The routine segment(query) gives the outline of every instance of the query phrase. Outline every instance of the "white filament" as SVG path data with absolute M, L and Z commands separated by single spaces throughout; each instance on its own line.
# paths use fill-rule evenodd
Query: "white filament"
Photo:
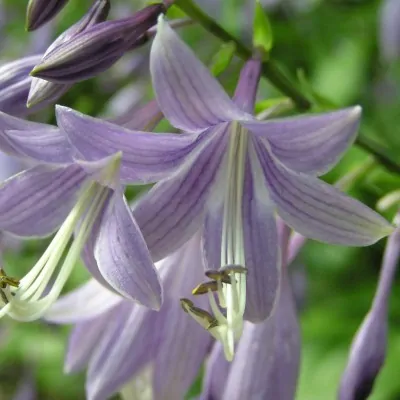
M 231 265 L 245 266 L 243 228 L 243 217 L 242 212 L 244 185 L 244 180 L 248 137 L 247 132 L 238 123 L 233 123 L 232 127 L 227 164 L 227 176 L 225 193 L 221 251 L 221 263 L 223 267 Z M 226 308 L 226 318 L 221 312 L 215 301 L 213 294 L 209 293 L 210 305 L 218 324 L 218 329 L 214 328 L 210 331 L 216 332 L 224 346 L 225 355 L 228 360 L 233 360 L 235 342 L 241 334 L 243 326 L 243 318 L 246 301 L 246 273 L 230 271 L 229 275 L 231 283 L 218 282 L 218 297 L 220 308 Z

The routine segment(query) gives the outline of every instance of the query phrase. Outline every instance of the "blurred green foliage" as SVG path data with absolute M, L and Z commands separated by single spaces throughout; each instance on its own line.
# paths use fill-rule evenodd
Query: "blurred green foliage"
M 377 34 L 381 0 L 321 0 L 312 2 L 314 6 L 300 12 L 292 8 L 277 7 L 268 11 L 274 37 L 274 46 L 270 54 L 288 75 L 295 78 L 302 70 L 309 86 L 319 95 L 340 106 L 358 103 L 364 107 L 362 134 L 379 142 L 387 153 L 400 162 L 400 62 L 389 66 L 380 61 Z M 303 360 L 297 400 L 327 400 L 335 398 L 340 377 L 346 362 L 348 348 L 353 336 L 370 305 L 378 277 L 384 241 L 364 249 L 329 246 L 313 242 L 307 244 L 299 258 L 305 266 L 308 285 L 305 305 L 301 313 L 303 344 Z M 3 319 L 1 323 L 0 352 L 0 399 L 10 399 L 19 380 L 27 374 L 32 373 L 38 389 L 38 400 L 84 399 L 84 376 L 63 376 L 63 361 L 68 329 L 37 323 L 22 324 Z M 100 114 L 108 100 L 117 90 L 133 80 L 141 79 L 139 75 L 118 76 L 118 65 L 95 79 L 76 85 L 61 99 L 61 103 L 93 115 Z M 390 336 L 387 361 L 375 388 L 372 400 L 388 400 L 400 398 L 400 382 L 397 378 L 397 366 L 400 355 L 400 297 L 399 289 L 396 284 L 391 298 L 390 319 Z M 23 30 L 26 0 L 3 0 L 6 16 L 5 36 L 1 46 L 1 60 L 12 59 L 25 54 L 32 36 Z M 393 174 L 378 165 L 350 192 L 372 208 L 381 196 L 400 187 L 400 176 Z M 219 22 L 232 32 L 250 42 L 251 36 L 248 30 L 252 22 L 245 23 L 243 5 L 248 5 L 251 0 L 214 0 L 214 5 L 207 1 L 208 8 L 214 10 Z M 5 266 L 11 275 L 22 276 L 36 261 L 45 247 L 46 241 L 29 241 L 18 252 L 8 251 L 5 255 Z M 222 44 L 199 26 L 180 29 L 183 36 L 203 61 L 209 64 Z M 81 16 L 91 2 L 87 0 L 72 0 L 56 20 L 53 37 L 68 27 Z M 336 169 L 325 177 L 332 183 L 366 159 L 367 154 L 354 146 Z M 219 78 L 228 91 L 232 94 L 241 62 L 234 57 L 231 64 Z M 89 276 L 83 266 L 78 266 L 66 290 L 73 288 Z M 283 96 L 264 80 L 261 85 L 260 100 Z M 113 7 L 125 5 L 132 6 L 132 10 L 139 6 L 134 0 L 112 0 Z M 53 112 L 41 113 L 40 118 L 53 121 Z M 394 210 L 384 216 L 392 218 Z

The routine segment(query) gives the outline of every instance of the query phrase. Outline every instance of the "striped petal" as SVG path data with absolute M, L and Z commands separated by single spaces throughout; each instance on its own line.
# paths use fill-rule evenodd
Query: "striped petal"
M 45 236 L 50 234 L 63 222 L 75 203 L 76 197 L 82 184 L 88 176 L 79 166 L 72 165 L 67 167 L 51 168 L 43 166 L 37 166 L 22 172 L 6 180 L 0 187 L 0 230 L 7 231 L 18 236 Z
M 99 270 L 105 279 L 113 288 L 124 296 L 134 300 L 153 309 L 159 309 L 162 301 L 161 287 L 158 275 L 149 253 L 148 249 L 141 233 L 124 198 L 116 193 L 109 202 L 101 223 L 97 240 L 94 249 L 94 254 Z
M 175 33 L 161 15 L 160 15 L 156 35 L 151 49 L 150 60 L 150 68 L 154 90 L 161 109 L 165 116 L 173 126 L 186 131 L 193 132 L 203 130 L 222 122 L 250 118 L 247 114 L 239 109 L 230 99 L 216 79 L 212 77 L 208 70 L 196 57 L 192 51 Z
M 208 132 L 208 139 L 179 170 L 170 177 L 159 182 L 133 206 L 133 212 L 154 260 L 160 260 L 186 242 L 201 226 L 204 216 L 204 211 L 227 146 L 229 124 L 224 124 Z
M 276 302 L 279 286 L 280 246 L 279 248 L 277 227 L 274 212 L 274 206 L 270 199 L 267 191 L 263 182 L 263 173 L 252 150 L 246 166 L 243 201 L 243 229 L 244 243 L 245 265 L 248 270 L 247 281 L 245 319 L 254 322 L 264 321 L 271 313 Z
M 145 183 L 154 182 L 170 175 L 185 159 L 196 146 L 202 141 L 203 137 L 189 134 L 159 134 L 129 130 L 117 125 L 95 118 L 87 116 L 65 107 L 57 106 L 57 121 L 60 128 L 67 136 L 69 140 L 85 160 L 94 161 L 108 156 L 118 152 L 122 152 L 122 160 L 120 174 L 122 182 L 129 183 L 135 182 Z
M 260 138 L 268 140 L 273 153 L 283 164 L 297 172 L 320 175 L 328 171 L 339 161 L 343 154 L 355 140 L 360 121 L 361 108 L 358 106 L 325 114 L 296 117 L 266 121 L 243 122 L 243 125 Z
M 240 341 L 235 358 L 231 366 L 222 400 L 257 399 L 267 399 L 294 400 L 299 370 L 300 354 L 300 334 L 294 304 L 287 277 L 282 280 L 282 288 L 276 309 L 271 317 L 262 323 L 258 324 L 247 323 Z
M 108 290 L 95 280 L 91 279 L 87 283 L 59 298 L 46 313 L 44 317 L 47 321 L 60 324 L 78 323 L 89 319 L 93 319 L 98 316 L 105 313 L 121 301 L 121 297 Z
M 264 143 L 259 140 L 253 140 L 254 145 L 264 173 L 271 198 L 277 207 L 279 214 L 284 221 L 295 230 L 307 237 L 332 244 L 338 244 L 350 246 L 364 246 L 372 244 L 393 231 L 393 227 L 381 216 L 360 202 L 342 193 L 337 189 L 312 176 L 293 172 L 285 167 L 274 157 L 270 153 Z

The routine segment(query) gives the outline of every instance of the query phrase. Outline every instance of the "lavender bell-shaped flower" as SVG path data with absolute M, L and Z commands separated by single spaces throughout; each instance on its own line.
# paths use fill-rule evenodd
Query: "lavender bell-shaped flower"
M 120 170 L 121 153 L 117 150 L 108 156 L 98 158 L 94 161 L 82 159 L 74 160 L 73 155 L 76 151 L 63 133 L 55 127 L 22 120 L 1 113 L 0 148 L 11 155 L 40 164 L 9 179 L 0 187 L 0 228 L 19 236 L 43 236 L 49 234 L 61 226 L 49 247 L 35 266 L 20 282 L 10 279 L 1 292 L 4 305 L 1 314 L 9 313 L 14 318 L 28 320 L 39 318 L 57 298 L 70 272 L 83 250 L 89 269 L 100 282 L 125 296 L 155 309 L 161 305 L 161 291 L 158 278 L 143 238 L 124 199 L 120 183 L 131 183 L 130 178 L 134 181 L 138 175 L 125 167 Z M 42 298 L 46 288 L 75 230 L 75 236 L 67 256 L 49 293 Z M 140 148 L 141 135 L 137 134 L 139 151 L 133 142 L 134 155 L 140 154 L 146 160 L 147 153 Z M 142 166 L 133 164 L 134 172 Z M 142 170 L 142 179 L 147 179 Z M 142 159 L 136 158 L 136 163 Z
M 130 17 L 113 21 L 107 21 L 92 26 L 62 43 L 52 47 L 51 51 L 48 51 L 41 61 L 31 72 L 33 76 L 45 79 L 56 83 L 69 84 L 92 77 L 108 68 L 118 60 L 128 50 L 146 41 L 145 32 L 156 23 L 159 14 L 165 12 L 165 6 L 161 4 L 153 4 L 139 11 Z
M 388 239 L 385 251 L 378 285 L 371 309 L 370 309 L 354 338 L 351 346 L 349 358 L 341 380 L 338 398 L 341 400 L 360 400 L 368 398 L 372 391 L 375 380 L 385 360 L 387 343 L 388 315 L 388 301 L 399 259 L 400 253 L 400 230 L 398 227 L 395 231 Z M 394 222 L 398 225 L 400 218 L 398 213 Z
M 46 320 L 58 323 L 76 323 L 70 338 L 65 365 L 66 372 L 74 372 L 88 366 L 86 388 L 88 400 L 102 400 L 121 390 L 123 398 L 147 400 L 182 399 L 195 378 L 211 344 L 211 337 L 193 321 L 185 317 L 178 300 L 189 293 L 191 288 L 202 275 L 200 234 L 197 234 L 182 247 L 157 264 L 163 287 L 164 301 L 159 313 L 123 299 L 93 281 L 60 299 L 47 313 Z M 200 311 L 201 316 L 206 319 L 211 317 L 206 312 Z M 206 308 L 206 298 L 201 305 Z M 196 270 L 190 270 L 194 262 Z
M 63 7 L 67 4 L 68 0 L 30 0 L 27 7 L 26 20 L 26 30 L 31 31 L 37 29 L 53 18 Z
M 260 73 L 260 63 L 253 59 L 244 66 L 233 102 L 187 46 L 181 41 L 161 16 L 153 44 L 150 61 L 153 84 L 161 111 L 174 126 L 187 132 L 176 136 L 172 140 L 164 141 L 165 135 L 147 134 L 141 150 L 149 153 L 141 172 L 159 182 L 135 204 L 133 211 L 154 260 L 159 260 L 184 243 L 203 226 L 203 248 L 210 282 L 195 289 L 197 294 L 217 291 L 219 307 L 212 293 L 207 294 L 218 324 L 209 331 L 224 344 L 227 358 L 232 359 L 235 341 L 240 335 L 244 317 L 253 322 L 260 322 L 269 316 L 274 306 L 279 283 L 279 254 L 275 210 L 287 224 L 305 236 L 330 243 L 350 245 L 369 245 L 394 230 L 387 221 L 366 206 L 316 178 L 337 163 L 343 153 L 354 140 L 360 117 L 360 107 L 355 107 L 325 114 L 266 121 L 259 121 L 251 115 Z M 139 173 L 139 159 L 132 156 L 139 149 L 133 144 L 137 137 L 111 124 L 59 108 L 58 124 L 67 134 L 74 147 L 89 161 L 114 153 L 116 146 L 122 151 L 122 173 Z M 146 158 L 140 153 L 140 162 Z
M 36 62 L 35 65 L 39 64 L 50 53 L 56 48 L 67 42 L 77 35 L 85 31 L 95 25 L 106 20 L 110 9 L 110 5 L 109 0 L 97 0 L 83 17 L 76 23 L 58 37 L 45 52 L 41 59 Z M 62 84 L 48 81 L 40 78 L 30 77 L 32 81 L 29 92 L 27 103 L 27 107 L 31 108 L 36 105 L 53 103 L 71 88 L 71 84 Z

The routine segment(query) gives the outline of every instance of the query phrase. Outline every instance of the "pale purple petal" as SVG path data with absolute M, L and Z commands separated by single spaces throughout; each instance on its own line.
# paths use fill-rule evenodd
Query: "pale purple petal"
M 6 131 L 9 130 L 16 130 L 31 131 L 41 131 L 45 132 L 49 130 L 52 131 L 55 127 L 50 125 L 34 122 L 29 121 L 9 115 L 5 113 L 0 111 L 0 150 L 11 155 L 19 156 L 18 152 L 14 149 L 7 136 Z M 22 158 L 24 155 L 22 153 Z
M 202 237 L 202 242 L 204 261 L 206 269 L 215 270 L 221 268 L 221 252 L 222 240 L 223 218 L 223 212 L 224 208 L 222 202 L 212 198 L 209 202 L 209 206 L 207 210 L 207 213 L 204 218 L 204 221 Z
M 159 17 L 157 33 L 153 42 L 150 58 L 150 69 L 155 93 L 161 109 L 165 116 L 173 126 L 186 131 L 193 132 L 203 130 L 222 122 L 250 118 L 247 114 L 239 109 L 230 99 L 216 79 L 212 77 L 206 67 L 200 62 L 192 51 L 175 33 L 163 18 Z
M 189 134 L 160 134 L 136 131 L 131 131 L 120 126 L 82 114 L 65 107 L 57 106 L 57 119 L 60 129 L 65 132 L 71 143 L 86 161 L 95 161 L 120 151 L 122 152 L 122 159 L 120 175 L 122 182 L 130 183 L 134 182 L 146 183 L 156 181 L 168 176 L 179 166 L 196 146 L 202 141 L 203 137 Z
M 261 138 L 268 140 L 274 155 L 285 165 L 294 171 L 320 175 L 328 171 L 339 161 L 343 154 L 351 145 L 355 139 L 359 125 L 361 113 L 361 108 L 357 106 L 351 108 L 323 114 L 264 121 L 245 122 L 242 124 L 253 133 Z
M 163 116 L 156 100 L 153 100 L 141 106 L 135 104 L 129 109 L 115 118 L 109 121 L 128 129 L 135 130 L 148 131 L 152 131 L 158 124 L 163 118 Z
M 254 104 L 255 104 L 258 86 L 260 80 L 261 72 L 261 61 L 256 59 L 251 59 L 246 62 L 241 71 L 240 76 L 235 92 L 233 101 L 234 100 L 235 104 L 239 106 L 242 110 L 247 112 L 250 114 L 254 114 Z
M 72 165 L 68 167 L 51 168 L 43 166 L 38 166 L 22 172 L 6 180 L 0 187 L 0 230 L 4 230 L 19 236 L 45 236 L 50 234 L 63 222 L 75 203 L 76 197 L 82 184 L 88 176 L 79 166 Z
M 86 367 L 95 351 L 100 339 L 107 328 L 107 326 L 113 323 L 113 310 L 99 314 L 98 318 L 84 320 L 75 325 L 70 335 L 64 365 L 64 373 L 74 373 L 79 371 Z
M 202 400 L 217 400 L 222 399 L 223 394 L 230 370 L 231 363 L 226 360 L 224 353 L 223 347 L 220 342 L 215 342 L 206 364 L 205 376 L 203 380 L 202 392 L 200 398 Z
M 94 354 L 90 361 L 87 375 L 86 390 L 88 400 L 102 400 L 109 397 L 116 392 L 136 374 L 140 372 L 151 359 L 157 348 L 155 339 L 158 333 L 155 324 L 158 318 L 159 313 L 152 311 L 124 300 L 113 313 L 113 323 L 108 325 L 96 347 Z
M 124 299 L 121 297 L 105 288 L 95 280 L 91 279 L 87 283 L 59 298 L 44 315 L 44 319 L 50 322 L 61 324 L 76 323 L 81 322 L 85 320 L 92 319 L 106 312 Z
M 264 172 L 271 198 L 276 205 L 280 216 L 285 222 L 295 230 L 307 237 L 325 242 L 350 246 L 363 246 L 370 245 L 393 231 L 392 226 L 378 214 L 360 202 L 342 193 L 337 189 L 312 176 L 294 172 L 287 169 L 276 159 L 272 156 L 260 140 L 253 140 L 261 164 Z
M 67 138 L 58 128 L 51 126 L 46 129 L 16 130 L 7 130 L 0 133 L 1 136 L 12 146 L 14 151 L 13 155 L 21 158 L 25 158 L 31 161 L 49 164 L 66 164 L 72 162 L 72 149 Z
M 200 233 L 196 234 L 178 250 L 159 263 L 160 272 L 163 276 L 163 284 L 166 299 L 160 312 L 160 317 L 157 324 L 160 340 L 157 353 L 154 360 L 153 387 L 155 400 L 172 399 L 182 399 L 195 379 L 211 345 L 212 338 L 209 333 L 200 326 L 182 310 L 178 299 L 190 297 L 197 306 L 203 309 L 208 309 L 208 301 L 206 296 L 193 298 L 190 293 L 195 286 L 204 279 L 204 268 L 202 262 L 200 242 Z
M 126 297 L 132 299 L 153 309 L 159 309 L 162 301 L 162 294 L 161 287 L 157 272 L 152 261 L 146 244 L 135 220 L 125 200 L 120 194 L 116 193 L 109 203 L 108 208 L 103 216 L 98 237 L 95 246 L 94 253 L 100 271 L 106 280 L 113 288 Z
M 154 361 L 154 372 L 153 381 L 154 399 L 160 400 L 165 399 L 182 399 L 195 379 L 203 362 L 206 358 L 207 352 L 212 340 L 210 334 L 200 326 L 182 310 L 178 300 L 174 299 L 162 317 L 163 323 L 160 322 L 160 332 L 161 342 L 159 346 L 159 350 Z M 188 270 L 193 266 L 187 265 Z M 190 294 L 190 287 L 188 291 Z
M 153 188 L 134 205 L 133 212 L 154 260 L 160 260 L 186 242 L 199 228 L 203 221 L 205 207 L 225 153 L 228 137 L 229 123 L 209 131 L 209 140 L 200 147 L 189 161 L 170 177 L 157 183 Z
M 252 162 L 248 158 L 246 167 L 243 200 L 243 224 L 245 267 L 248 269 L 247 280 L 245 319 L 254 322 L 261 322 L 270 315 L 276 302 L 279 286 L 280 249 L 276 221 L 274 213 L 274 206 L 269 197 L 264 182 L 262 171 L 257 161 Z M 249 158 L 257 158 L 252 151 Z
M 252 398 L 267 399 L 293 400 L 295 396 L 300 362 L 300 332 L 291 291 L 286 277 L 284 277 L 277 306 L 272 316 L 265 321 L 259 324 L 246 323 L 243 334 L 238 346 L 234 361 L 232 363 L 223 398 L 225 400 L 254 399 Z

